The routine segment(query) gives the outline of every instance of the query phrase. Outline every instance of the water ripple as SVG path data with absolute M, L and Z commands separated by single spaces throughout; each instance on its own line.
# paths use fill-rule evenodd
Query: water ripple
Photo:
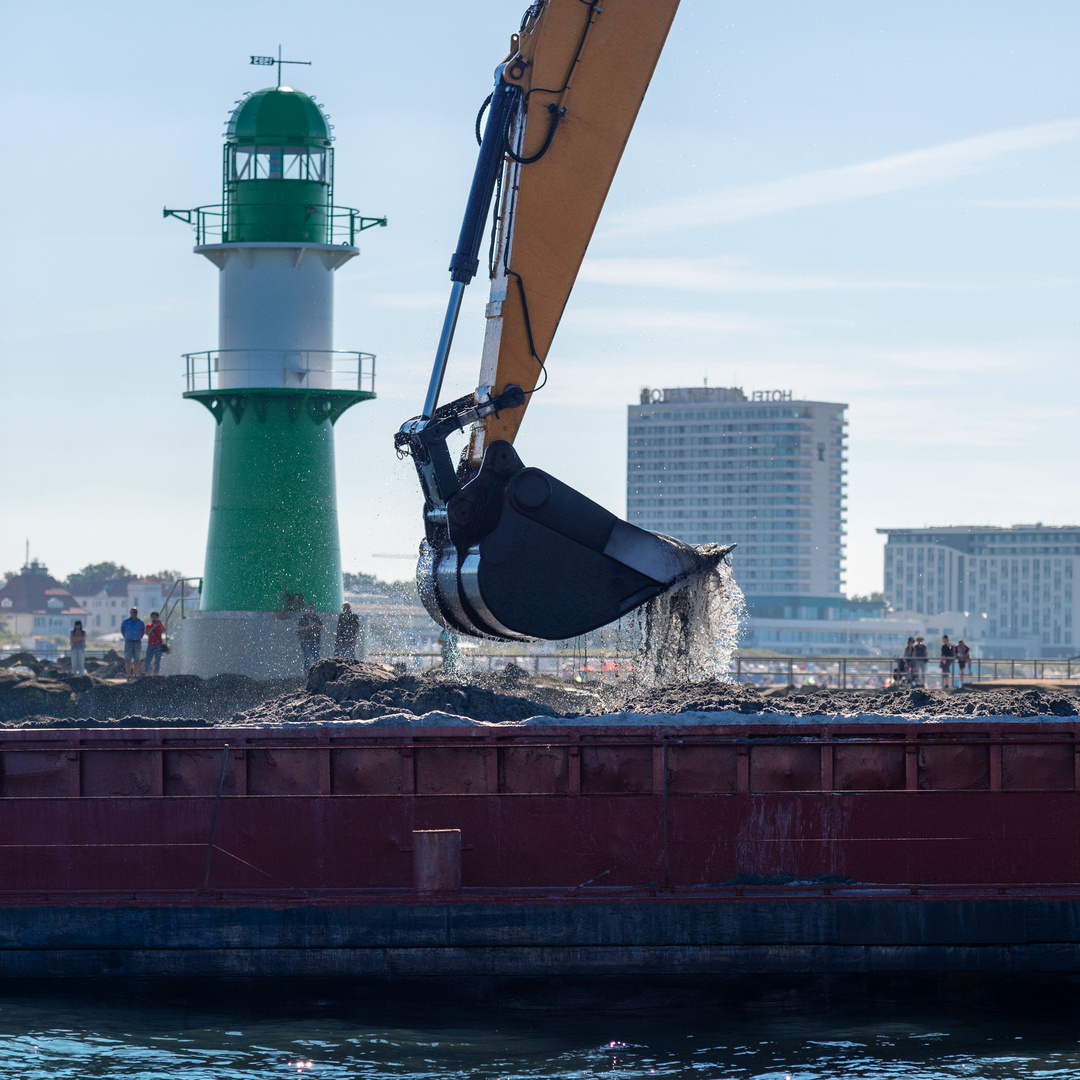
M 0 997 L 0 1071 L 13 1080 L 84 1080 L 91 1078 L 155 1080 L 319 1080 L 425 1078 L 436 1080 L 512 1080 L 543 1077 L 555 1080 L 602 1076 L 636 1078 L 687 1076 L 709 1080 L 985 1080 L 1080 1076 L 1080 1044 L 1070 1019 L 1021 1019 L 974 1013 L 912 1017 L 891 1013 L 740 1018 L 719 1010 L 616 1015 L 524 1016 L 481 1010 L 383 1009 L 377 1013 L 359 1006 L 320 1007 L 309 1002 L 266 1010 L 258 1000 L 237 1000 L 224 1007 L 200 1003 L 164 1004 L 137 998 L 43 995 L 25 998 Z

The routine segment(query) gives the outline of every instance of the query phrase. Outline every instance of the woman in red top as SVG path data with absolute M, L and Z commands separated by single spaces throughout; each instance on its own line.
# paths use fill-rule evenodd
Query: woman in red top
M 145 674 L 159 674 L 165 625 L 160 621 L 159 613 L 155 611 L 151 613 L 151 620 L 146 629 L 147 644 L 145 658 Z

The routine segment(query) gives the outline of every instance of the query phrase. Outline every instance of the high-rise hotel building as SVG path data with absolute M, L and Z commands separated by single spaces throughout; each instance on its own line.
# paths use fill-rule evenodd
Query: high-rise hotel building
M 711 542 L 739 544 L 732 557 L 737 579 L 756 614 L 787 618 L 832 618 L 842 599 L 845 523 L 846 427 L 845 404 L 794 400 L 790 391 L 753 391 L 749 397 L 739 388 L 694 387 L 642 390 L 640 403 L 628 409 L 628 521 L 692 544 Z
M 1008 527 L 962 526 L 877 530 L 888 537 L 884 551 L 884 597 L 895 611 L 933 616 L 943 612 L 970 612 L 980 616 L 985 625 L 984 656 L 1061 656 L 1074 654 L 1074 588 L 1080 568 L 1080 526 L 1045 526 L 1040 523 Z

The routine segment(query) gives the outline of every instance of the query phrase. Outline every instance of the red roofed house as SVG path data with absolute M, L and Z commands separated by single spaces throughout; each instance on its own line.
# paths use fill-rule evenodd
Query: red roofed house
M 22 637 L 43 637 L 66 636 L 77 619 L 87 624 L 87 613 L 67 589 L 49 575 L 45 566 L 34 559 L 0 589 L 0 630 Z

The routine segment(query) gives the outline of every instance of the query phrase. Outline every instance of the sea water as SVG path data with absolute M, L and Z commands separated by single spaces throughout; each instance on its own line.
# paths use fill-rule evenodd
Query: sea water
M 616 1013 L 537 1014 L 423 1007 L 369 1008 L 307 1000 L 269 1005 L 262 995 L 251 994 L 228 1001 L 166 1003 L 106 989 L 83 996 L 59 993 L 0 997 L 0 1068 L 14 1080 L 110 1078 L 153 1080 L 225 1080 L 385 1078 L 479 1078 L 692 1077 L 704 1080 L 944 1080 L 948 1078 L 1073 1078 L 1080 1074 L 1080 1029 L 1070 1016 L 1016 1018 L 1007 1011 L 877 1009 L 861 1013 L 821 1011 L 746 1018 L 722 1009 Z

